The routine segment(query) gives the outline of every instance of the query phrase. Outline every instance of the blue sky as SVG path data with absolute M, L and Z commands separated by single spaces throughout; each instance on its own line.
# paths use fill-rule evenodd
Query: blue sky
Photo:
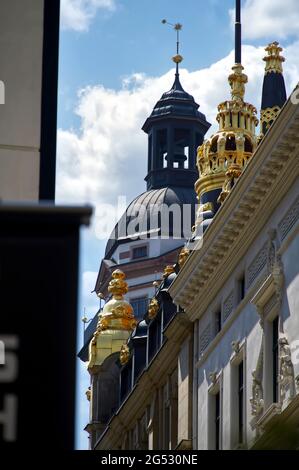
M 180 21 L 184 26 L 182 37 L 182 45 L 186 67 L 190 70 L 201 68 L 224 56 L 233 46 L 233 36 L 228 27 L 224 28 L 224 23 L 229 21 L 227 7 L 233 5 L 233 1 L 159 0 L 123 0 L 116 3 L 117 7 L 115 11 L 111 12 L 100 9 L 91 24 L 88 32 L 69 31 L 63 31 L 61 36 L 60 53 L 60 92 L 66 95 L 63 97 L 73 103 L 78 89 L 84 86 L 100 83 L 107 87 L 120 88 L 122 77 L 141 71 L 150 75 L 160 75 L 166 72 L 170 66 L 169 60 L 175 49 L 175 35 L 168 27 L 161 25 L 161 19 L 166 18 L 171 22 Z M 62 105 L 59 109 L 59 125 L 78 125 L 69 112 L 69 108 Z
M 102 210 L 103 204 L 116 204 L 118 195 L 127 196 L 127 202 L 145 189 L 143 178 L 146 172 L 147 144 L 146 137 L 141 130 L 142 124 L 162 92 L 170 88 L 173 80 L 173 65 L 170 59 L 175 52 L 175 32 L 160 22 L 164 17 L 171 23 L 179 22 L 183 24 L 181 53 L 184 57 L 181 74 L 181 80 L 186 90 L 192 93 L 210 122 L 214 123 L 217 104 L 230 96 L 226 78 L 233 63 L 233 45 L 234 37 L 229 10 L 234 7 L 234 0 L 62 0 L 60 47 L 58 120 L 57 182 L 57 201 L 71 203 L 92 203 L 97 211 L 91 229 L 82 231 L 81 250 L 79 319 L 86 306 L 88 317 L 95 314 L 98 303 L 96 297 L 91 294 L 105 246 L 105 237 L 98 236 L 103 224 Z M 264 46 L 270 41 L 279 40 L 286 49 L 285 77 L 289 93 L 299 78 L 298 50 L 299 12 L 298 0 L 243 0 L 243 44 L 243 64 L 249 79 L 246 99 L 259 107 L 263 72 Z M 88 385 L 88 375 L 83 364 L 78 364 L 79 372 L 77 442 L 78 447 L 87 448 L 86 432 L 82 431 L 88 420 L 88 405 L 84 393 Z M 82 337 L 82 323 L 79 321 L 79 342 Z

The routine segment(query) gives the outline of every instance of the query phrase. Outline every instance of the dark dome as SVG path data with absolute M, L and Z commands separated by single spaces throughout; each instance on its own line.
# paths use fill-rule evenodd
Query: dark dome
M 194 223 L 195 215 L 195 208 L 197 201 L 195 192 L 193 188 L 175 187 L 149 190 L 141 194 L 132 201 L 112 232 L 107 244 L 105 254 L 105 258 L 110 258 L 118 245 L 136 239 L 142 234 L 142 238 L 147 238 L 157 236 L 167 236 L 188 239 L 191 235 L 191 229 Z M 174 224 L 173 217 L 173 213 L 167 209 L 174 204 L 181 207 L 186 204 L 191 205 L 185 213 L 181 212 L 181 224 Z M 162 224 L 163 221 L 167 221 L 169 225 Z
M 199 105 L 195 101 L 192 95 L 188 94 L 183 88 L 180 82 L 178 74 L 176 74 L 175 80 L 171 89 L 163 94 L 159 101 L 156 104 L 150 116 L 146 121 L 142 129 L 146 131 L 149 124 L 153 118 L 168 117 L 177 117 L 184 116 L 202 120 L 206 121 L 205 115 L 198 111 Z

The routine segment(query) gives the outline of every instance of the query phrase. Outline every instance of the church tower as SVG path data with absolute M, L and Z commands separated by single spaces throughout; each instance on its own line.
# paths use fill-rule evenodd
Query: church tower
M 108 241 L 95 288 L 96 293 L 106 297 L 108 284 L 113 269 L 121 268 L 126 274 L 130 288 L 130 301 L 138 318 L 142 318 L 146 310 L 149 299 L 156 293 L 152 283 L 162 279 L 165 266 L 176 263 L 178 253 L 186 241 L 192 234 L 192 229 L 195 219 L 197 201 L 194 185 L 197 177 L 196 160 L 196 148 L 203 143 L 205 134 L 210 126 L 193 97 L 185 91 L 180 81 L 179 66 L 183 59 L 179 52 L 179 39 L 178 37 L 176 54 L 173 58 L 176 67 L 174 82 L 171 88 L 161 96 L 142 128 L 148 137 L 148 170 L 145 178 L 147 190 L 132 201 L 116 225 Z M 172 25 L 179 36 L 181 24 Z
M 202 144 L 204 136 L 210 126 L 205 117 L 202 113 L 198 111 L 199 106 L 195 101 L 193 97 L 184 90 L 181 84 L 179 74 L 179 64 L 182 60 L 182 56 L 178 54 L 172 58 L 176 64 L 176 70 L 174 83 L 170 90 L 163 94 L 155 106 L 150 116 L 146 121 L 142 128 L 148 135 L 148 173 L 145 179 L 147 183 L 147 190 L 163 188 L 169 186 L 189 188 L 193 188 L 197 176 L 196 163 L 196 150 L 198 146 Z

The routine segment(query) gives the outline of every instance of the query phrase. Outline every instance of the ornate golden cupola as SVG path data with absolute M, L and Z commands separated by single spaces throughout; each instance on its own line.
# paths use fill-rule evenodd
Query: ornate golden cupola
M 208 206 L 215 211 L 218 204 L 223 202 L 229 193 L 235 181 L 241 174 L 248 161 L 257 147 L 257 138 L 255 132 L 258 121 L 256 108 L 251 104 L 244 101 L 245 88 L 248 78 L 243 72 L 244 68 L 241 63 L 241 43 L 240 0 L 236 0 L 236 35 L 235 64 L 232 68 L 232 72 L 228 78 L 231 89 L 231 99 L 220 103 L 218 107 L 217 121 L 219 125 L 219 130 L 202 144 L 198 149 L 197 158 L 197 165 L 199 173 L 199 177 L 195 184 L 195 188 L 200 203 Z
M 128 285 L 125 279 L 125 275 L 121 270 L 117 269 L 112 274 L 112 278 L 107 289 L 113 297 L 105 305 L 102 312 L 100 312 L 98 324 L 90 344 L 88 369 L 91 374 L 97 373 L 98 369 L 103 363 L 106 358 L 113 353 L 120 352 L 122 347 L 135 327 L 137 322 L 134 316 L 133 307 L 124 299 L 124 295 L 128 292 Z

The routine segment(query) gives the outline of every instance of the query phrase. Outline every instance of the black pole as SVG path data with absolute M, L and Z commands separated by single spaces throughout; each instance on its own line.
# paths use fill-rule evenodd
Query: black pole
M 241 63 L 241 0 L 236 0 L 236 10 L 235 31 L 235 63 Z
M 177 30 L 177 56 L 179 53 L 179 30 Z M 177 61 L 176 66 L 176 75 L 180 74 L 179 73 L 179 65 Z

